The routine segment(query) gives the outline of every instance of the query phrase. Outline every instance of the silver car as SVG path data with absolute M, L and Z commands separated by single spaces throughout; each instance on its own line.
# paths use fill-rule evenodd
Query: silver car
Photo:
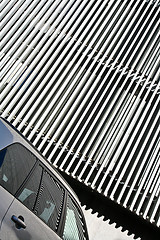
M 85 221 L 77 198 L 75 194 L 69 186 L 60 175 L 44 158 L 25 138 L 4 119 L 0 118 L 0 240 L 6 240 L 10 239 L 15 240 L 19 239 L 22 240 L 56 240 L 60 239 L 67 240 L 88 240 L 88 235 Z

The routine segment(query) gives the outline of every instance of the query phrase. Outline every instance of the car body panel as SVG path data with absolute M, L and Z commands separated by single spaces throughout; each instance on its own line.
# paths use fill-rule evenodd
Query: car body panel
M 0 134 L 2 137 L 3 141 L 0 141 L 0 150 L 4 148 L 9 145 L 9 144 L 13 142 L 13 138 L 14 138 L 11 132 L 9 131 L 8 130 L 8 129 L 2 121 L 0 121 Z

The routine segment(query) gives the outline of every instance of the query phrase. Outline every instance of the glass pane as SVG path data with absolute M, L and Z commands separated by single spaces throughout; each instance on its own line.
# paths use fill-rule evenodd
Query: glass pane
M 79 210 L 71 199 L 72 198 L 68 197 L 67 206 L 67 211 L 66 218 L 63 235 L 63 240 L 82 240 L 86 239 L 85 234 L 84 225 L 82 217 Z
M 0 184 L 5 188 L 11 193 L 14 195 L 21 185 L 27 176 L 34 165 L 36 161 L 36 157 L 28 150 L 20 144 L 16 143 L 0 151 Z
M 18 195 L 17 198 L 28 208 L 33 211 L 34 205 L 35 207 L 35 203 L 38 193 L 38 191 L 40 183 L 42 172 L 42 168 L 38 165 L 27 182 L 21 191 Z
M 60 219 L 60 215 L 62 211 L 64 195 L 64 191 L 54 179 L 46 172 L 44 172 L 40 189 L 37 203 L 35 208 L 35 212 L 37 216 L 43 220 L 47 225 L 55 231 L 57 230 L 58 224 Z

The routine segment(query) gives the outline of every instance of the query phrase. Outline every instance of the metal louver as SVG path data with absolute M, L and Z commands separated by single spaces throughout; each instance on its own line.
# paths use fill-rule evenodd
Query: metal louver
M 42 0 L 26 0 L 16 1 L 11 0 L 1 2 L 1 35 L 0 114 L 9 121 L 29 139 L 55 166 L 76 178 L 83 184 L 95 189 L 100 193 L 113 200 L 160 227 L 160 170 L 159 147 L 159 98 L 160 90 L 158 66 L 159 62 L 159 1 L 134 0 L 130 1 L 124 0 L 84 0 L 80 1 L 70 0 Z

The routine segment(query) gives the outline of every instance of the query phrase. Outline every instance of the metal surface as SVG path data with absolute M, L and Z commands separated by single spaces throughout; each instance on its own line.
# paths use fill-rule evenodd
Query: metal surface
M 87 1 L 44 1 L 10 1 L 2 4 L 1 39 L 0 113 L 2 117 L 8 120 L 19 130 L 57 167 L 86 185 L 152 223 L 160 228 L 160 170 L 159 147 L 159 95 L 160 91 L 158 67 L 159 63 L 159 1 L 129 1 L 125 0 Z

